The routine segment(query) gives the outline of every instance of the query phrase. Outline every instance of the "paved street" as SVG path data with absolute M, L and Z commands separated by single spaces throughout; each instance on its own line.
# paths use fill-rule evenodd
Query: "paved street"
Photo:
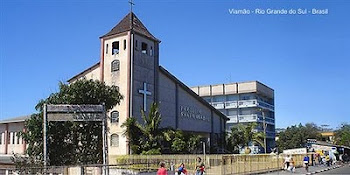
M 333 174 L 346 175 L 350 175 L 350 165 L 349 165 L 342 167 L 332 170 L 326 171 L 318 174 Z
M 296 168 L 295 172 L 294 173 L 287 171 L 279 171 L 267 173 L 265 174 L 272 175 L 280 175 L 297 174 L 306 174 L 308 173 L 305 169 L 305 168 L 300 167 L 302 168 Z M 328 168 L 329 167 L 323 166 L 310 166 L 309 169 L 309 173 L 315 172 Z M 343 172 L 344 175 L 347 173 L 348 174 L 350 174 L 350 169 L 346 169 L 345 167 L 345 170 L 339 172 Z M 332 170 L 328 170 L 330 171 L 325 171 L 324 173 L 326 174 Z M 334 171 L 337 170 L 336 168 Z M 347 167 L 349 167 L 348 165 Z

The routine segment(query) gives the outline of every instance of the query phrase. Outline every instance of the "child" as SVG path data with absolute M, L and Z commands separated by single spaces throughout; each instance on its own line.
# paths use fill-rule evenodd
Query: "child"
M 187 170 L 185 168 L 184 163 L 181 163 L 178 169 L 178 175 L 187 175 Z
M 160 163 L 160 167 L 157 172 L 157 175 L 168 175 L 167 172 L 166 167 L 165 169 L 165 164 L 166 163 L 162 162 Z

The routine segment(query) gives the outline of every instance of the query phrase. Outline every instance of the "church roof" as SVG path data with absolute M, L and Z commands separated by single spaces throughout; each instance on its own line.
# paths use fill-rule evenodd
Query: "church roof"
M 166 76 L 174 81 L 181 86 L 184 90 L 195 98 L 204 105 L 206 106 L 218 115 L 225 119 L 225 120 L 229 120 L 229 118 L 218 110 L 211 105 L 201 97 L 198 95 L 193 91 L 186 85 L 178 79 L 163 67 L 161 66 L 159 66 L 159 70 L 166 75 Z
M 101 38 L 129 31 L 133 30 L 133 31 L 146 37 L 155 41 L 160 42 L 160 40 L 159 40 L 152 35 L 143 24 L 137 17 L 133 12 L 131 12 L 123 18 L 115 27 L 113 27 L 111 31 L 101 37 Z M 131 18 L 133 22 L 131 24 Z
M 99 68 L 100 64 L 100 62 L 99 62 L 95 64 L 79 73 L 68 80 L 67 81 L 67 82 L 72 83 L 73 81 L 74 80 L 75 80 L 83 76 L 87 73 L 91 71 L 97 69 L 95 68 Z

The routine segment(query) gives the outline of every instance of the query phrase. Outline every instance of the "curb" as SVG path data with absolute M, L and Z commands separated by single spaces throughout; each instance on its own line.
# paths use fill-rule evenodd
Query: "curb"
M 304 175 L 308 175 L 320 173 L 326 171 L 331 170 L 342 167 L 343 166 L 345 165 L 335 165 L 337 166 L 327 168 L 320 170 L 319 170 L 312 172 L 307 173 Z

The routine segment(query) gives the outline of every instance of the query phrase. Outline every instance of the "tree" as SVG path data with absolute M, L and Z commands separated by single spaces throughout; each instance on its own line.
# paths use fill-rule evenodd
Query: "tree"
M 106 110 L 112 109 L 115 105 L 119 104 L 121 99 L 123 98 L 116 86 L 107 86 L 105 83 L 97 81 L 82 79 L 70 84 L 59 83 L 59 90 L 57 93 L 53 93 L 47 98 L 40 101 L 36 106 L 38 113 L 33 115 L 25 123 L 26 132 L 21 132 L 20 134 L 28 145 L 27 154 L 37 160 L 43 160 L 43 135 L 42 131 L 43 115 L 43 104 L 100 104 L 104 103 Z M 100 122 L 50 122 L 48 126 L 48 153 L 50 165 L 69 165 L 95 163 L 102 163 L 102 130 Z
M 277 142 L 278 150 L 282 151 L 286 149 L 301 148 L 306 147 L 307 141 L 307 139 L 315 139 L 319 140 L 321 139 L 320 128 L 316 125 L 312 123 L 308 123 L 304 126 L 301 124 L 297 125 L 299 126 L 294 125 L 290 127 L 289 127 L 284 131 L 280 133 L 279 138 Z
M 230 132 L 228 135 L 227 140 L 227 144 L 228 150 L 238 154 L 240 146 L 241 147 L 248 147 L 250 143 L 257 144 L 258 144 L 263 147 L 265 147 L 263 139 L 265 135 L 261 132 L 256 132 L 255 129 L 257 125 L 257 123 L 250 123 L 246 125 L 240 124 L 239 124 L 232 127 Z
M 335 144 L 339 145 L 348 146 L 349 148 L 350 144 L 350 124 L 343 123 L 340 128 L 341 129 L 336 130 L 335 133 Z
M 124 135 L 128 137 L 131 150 L 133 154 L 154 154 L 169 153 L 169 149 L 173 153 L 192 153 L 196 152 L 200 142 L 200 136 L 190 133 L 172 129 L 173 128 L 160 128 L 161 119 L 161 115 L 159 111 L 157 103 L 152 103 L 150 110 L 147 116 L 142 109 L 141 112 L 141 117 L 143 122 L 142 124 L 138 123 L 134 117 L 128 118 L 122 125 L 123 128 L 125 128 Z
M 141 152 L 140 139 L 142 135 L 142 132 L 139 125 L 134 117 L 129 117 L 131 118 L 127 118 L 125 122 L 120 126 L 123 128 L 125 128 L 123 135 L 127 137 L 132 154 L 140 154 Z

